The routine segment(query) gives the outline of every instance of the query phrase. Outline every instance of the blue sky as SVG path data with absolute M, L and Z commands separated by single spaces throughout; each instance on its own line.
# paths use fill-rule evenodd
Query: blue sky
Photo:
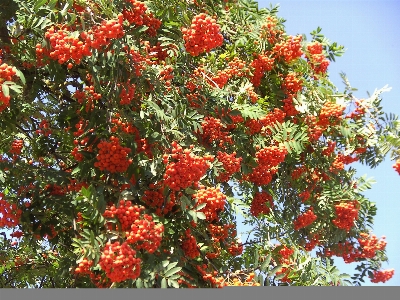
M 309 33 L 318 27 L 322 27 L 322 33 L 330 40 L 345 46 L 346 52 L 328 67 L 328 72 L 332 81 L 341 91 L 345 88 L 338 73 L 345 72 L 352 86 L 359 90 L 354 95 L 359 98 L 368 98 L 367 91 L 371 93 L 377 88 L 379 89 L 388 84 L 393 90 L 382 94 L 382 105 L 385 112 L 390 112 L 400 115 L 400 35 L 398 31 L 400 27 L 400 2 L 395 0 L 389 1 L 366 1 L 344 0 L 328 1 L 324 0 L 314 1 L 291 0 L 273 1 L 262 1 L 258 1 L 260 8 L 267 7 L 271 4 L 280 6 L 278 16 L 288 20 L 284 23 L 288 34 L 293 35 L 305 33 L 310 41 Z M 391 166 L 395 163 L 388 157 L 381 165 L 374 169 L 357 164 L 351 165 L 357 169 L 360 176 L 364 174 L 374 178 L 377 182 L 365 195 L 372 201 L 377 203 L 378 211 L 375 221 L 374 232 L 378 237 L 386 236 L 389 264 L 384 264 L 383 269 L 394 268 L 396 273 L 391 280 L 382 285 L 400 285 L 400 235 L 398 231 L 400 211 L 400 200 L 398 196 L 398 188 L 400 184 L 400 177 Z M 334 259 L 341 271 L 352 275 L 355 264 L 346 265 L 338 259 Z M 366 280 L 365 285 L 375 285 Z

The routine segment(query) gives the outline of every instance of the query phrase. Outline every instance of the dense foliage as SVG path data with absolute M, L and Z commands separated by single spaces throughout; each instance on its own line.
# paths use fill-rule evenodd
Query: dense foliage
M 347 166 L 356 161 L 375 167 L 391 150 L 394 159 L 399 145 L 397 117 L 382 113 L 380 94 L 388 88 L 378 90 L 367 99 L 357 99 L 344 74 L 345 90 L 340 92 L 329 80 L 326 70 L 335 57 L 343 54 L 343 47 L 326 39 L 319 28 L 312 32 L 308 42 L 305 35 L 291 36 L 285 33 L 283 20 L 277 16 L 277 8 L 262 9 L 252 0 L 201 1 L 73 0 L 2 0 L 0 4 L 0 225 L 2 232 L 0 255 L 0 287 L 220 287 L 228 285 L 331 285 L 360 284 L 367 275 L 375 282 L 390 280 L 394 270 L 383 270 L 386 242 L 371 233 L 376 206 L 361 194 L 372 185 L 366 177 L 355 178 L 355 170 Z M 341 274 L 333 264 L 333 257 L 342 257 L 346 263 L 357 263 L 356 274 L 352 277 Z M 253 230 L 246 239 L 238 240 L 236 218 L 240 213 Z

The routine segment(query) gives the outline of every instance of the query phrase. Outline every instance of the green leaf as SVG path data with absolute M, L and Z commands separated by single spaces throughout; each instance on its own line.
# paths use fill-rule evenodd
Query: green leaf
M 168 285 L 173 287 L 175 288 L 179 288 L 179 284 L 176 280 L 168 279 Z
M 162 277 L 161 284 L 161 288 L 167 288 L 168 286 L 167 285 L 167 281 L 165 277 L 163 279 Z
M 262 264 L 260 268 L 261 272 L 265 272 L 267 269 L 270 263 L 272 255 L 270 252 L 267 257 L 266 257 L 264 262 Z
M 181 271 L 182 267 L 175 267 L 167 271 L 164 275 L 166 277 L 168 277 L 180 271 Z

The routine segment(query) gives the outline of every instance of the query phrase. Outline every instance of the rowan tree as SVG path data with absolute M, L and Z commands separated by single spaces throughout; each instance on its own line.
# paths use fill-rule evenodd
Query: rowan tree
M 383 263 L 387 261 L 384 238 L 379 239 L 371 232 L 376 206 L 362 194 L 372 184 L 366 177 L 357 178 L 350 164 L 356 161 L 374 167 L 391 151 L 393 159 L 399 159 L 396 149 L 400 148 L 399 124 L 395 115 L 386 116 L 380 107 L 382 88 L 365 99 L 357 99 L 344 75 L 345 90 L 340 92 L 330 81 L 326 70 L 335 57 L 343 55 L 343 47 L 326 39 L 318 28 L 309 35 L 287 35 L 277 7 L 259 10 L 257 2 L 250 0 L 201 1 L 73 0 L 7 0 L 0 3 L 0 127 L 0 226 L 2 233 L 0 256 L 0 286 L 5 287 L 175 287 L 222 287 L 230 285 L 357 285 L 369 276 L 373 282 L 385 281 L 393 277 L 393 270 L 383 270 Z M 342 257 L 346 263 L 355 263 L 357 272 L 351 279 L 334 266 L 332 257 Z M 245 240 L 238 240 L 236 218 L 240 213 L 254 230 Z M 399 172 L 400 159 L 394 167 Z

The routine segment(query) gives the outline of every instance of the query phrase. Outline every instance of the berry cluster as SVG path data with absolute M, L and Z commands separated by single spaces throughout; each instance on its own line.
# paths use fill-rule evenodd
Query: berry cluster
M 302 53 L 301 46 L 302 37 L 303 36 L 299 35 L 294 37 L 290 36 L 284 41 L 278 43 L 274 46 L 273 51 L 278 58 L 283 58 L 285 62 L 289 63 L 290 62 L 302 56 L 303 52 Z
M 108 278 L 113 282 L 120 282 L 129 279 L 135 279 L 139 277 L 141 268 L 140 267 L 141 260 L 135 257 L 137 252 L 134 250 L 125 242 L 121 244 L 121 246 L 119 242 L 110 243 L 109 241 L 106 245 L 100 258 L 99 264 L 102 270 L 104 270 Z
M 238 274 L 237 276 L 237 273 L 232 276 L 234 278 L 231 278 L 231 275 L 227 280 L 228 286 L 260 286 L 260 282 L 259 284 L 255 279 L 255 275 L 257 275 L 253 272 L 252 272 L 248 274 Z
M 272 179 L 272 175 L 274 175 L 277 171 L 276 167 L 282 162 L 283 162 L 288 151 L 283 147 L 271 146 L 262 149 L 257 152 L 256 155 L 258 166 L 254 168 L 250 174 L 244 177 L 249 181 L 254 183 L 257 185 L 265 185 L 269 184 Z
M 119 94 L 120 100 L 120 104 L 123 105 L 129 105 L 133 99 L 135 94 L 136 86 L 137 85 L 133 84 L 127 83 L 126 85 L 122 86 L 122 89 L 120 95 Z M 120 86 L 120 84 L 117 84 L 117 86 Z
M 161 224 L 155 224 L 155 223 L 150 215 L 144 214 L 142 219 L 136 219 L 130 227 L 128 232 L 126 230 L 126 242 L 130 244 L 138 244 L 134 247 L 138 250 L 143 249 L 149 253 L 153 253 L 157 250 L 161 243 L 162 239 L 162 235 L 164 231 L 164 226 Z
M 223 37 L 220 32 L 220 28 L 215 19 L 212 18 L 203 13 L 202 13 L 193 17 L 192 23 L 190 29 L 182 28 L 183 37 L 185 42 L 185 47 L 188 53 L 193 56 L 197 56 L 204 52 L 210 52 L 214 48 L 221 46 L 223 43 Z
M 206 172 L 209 167 L 209 161 L 213 161 L 213 157 L 209 156 L 200 157 L 196 156 L 191 153 L 190 149 L 183 150 L 181 146 L 176 143 L 178 142 L 172 142 L 172 148 L 173 146 L 171 157 L 175 161 L 168 164 L 168 155 L 163 155 L 164 163 L 167 164 L 165 173 L 163 177 L 164 179 L 164 184 L 172 190 L 177 191 L 184 189 L 192 185 L 197 186 L 200 179 Z
M 16 71 L 14 67 L 9 66 L 5 63 L 2 63 L 2 59 L 0 57 L 0 113 L 9 106 L 9 103 L 11 98 L 9 95 L 5 96 L 2 85 L 4 81 L 12 81 L 13 77 L 16 75 Z M 3 52 L 0 52 L 0 56 L 1 54 Z
M 230 254 L 235 257 L 236 256 L 241 255 L 243 252 L 243 244 L 241 242 L 237 241 L 236 242 L 232 242 L 227 249 Z
M 292 72 L 291 72 L 287 74 L 282 84 L 282 88 L 285 92 L 286 94 L 291 95 L 296 95 L 302 88 L 302 80 L 299 78 L 298 77 L 296 73 Z
M 166 199 L 166 196 L 164 196 L 162 187 L 161 189 L 153 190 L 146 190 L 143 195 L 142 199 L 146 204 L 148 206 L 156 209 L 155 213 L 159 216 L 164 215 L 171 211 L 175 204 L 175 198 L 170 195 L 169 199 Z
M 281 249 L 280 248 L 279 253 L 283 259 L 289 259 L 291 255 L 295 254 L 294 253 L 294 250 L 290 248 L 289 248 L 285 245 L 283 245 Z
M 274 205 L 272 196 L 266 192 L 264 190 L 263 192 L 259 192 L 255 193 L 254 197 L 251 204 L 250 211 L 251 215 L 255 216 L 253 217 L 258 217 L 262 214 L 266 215 L 269 214 Z
M 207 187 L 208 188 L 202 187 L 194 194 L 193 193 L 193 198 L 197 199 L 197 205 L 204 204 L 205 202 L 206 206 L 199 210 L 204 213 L 208 222 L 215 221 L 213 220 L 218 220 L 218 214 L 225 209 L 224 208 L 226 200 L 226 196 L 217 188 Z
M 336 146 L 336 142 L 332 141 L 328 141 L 327 144 L 327 148 L 323 150 L 321 154 L 325 156 L 327 156 L 331 155 L 334 151 Z
M 376 270 L 374 271 L 372 276 L 371 281 L 373 283 L 385 282 L 392 278 L 394 274 L 394 269 L 390 269 L 386 270 Z
M 90 86 L 85 86 L 83 91 L 78 90 L 74 93 L 73 97 L 77 100 L 79 104 L 85 104 L 86 112 L 93 110 L 95 101 L 101 99 L 102 95 L 98 93 L 95 92 L 94 88 L 91 84 Z
M 267 55 L 260 54 L 252 61 L 251 66 L 253 69 L 253 76 L 251 80 L 251 81 L 255 87 L 259 86 L 261 83 L 261 78 L 264 76 L 265 72 L 272 70 L 272 69 L 274 65 L 274 58 Z
M 225 240 L 227 237 L 228 239 L 229 230 L 233 228 L 235 228 L 236 227 L 232 224 L 219 225 L 209 224 L 208 228 L 213 240 L 217 242 Z
M 285 112 L 277 108 L 274 108 L 274 110 L 270 112 L 265 116 L 260 119 L 260 121 L 264 128 L 265 127 L 272 126 L 276 123 L 278 122 L 283 124 L 286 114 Z M 266 134 L 271 134 L 271 132 L 270 130 L 266 128 L 265 131 Z
M 185 232 L 185 236 L 181 246 L 186 256 L 192 259 L 197 257 L 201 254 L 200 253 L 198 249 L 197 242 L 195 238 L 191 233 L 191 230 L 189 229 L 188 228 Z
M 260 34 L 260 38 L 263 39 L 267 39 L 270 44 L 275 44 L 283 33 L 283 30 L 280 30 L 277 25 L 278 25 L 278 20 L 276 17 L 272 16 L 267 16 L 266 21 L 261 27 Z
M 23 140 L 14 140 L 12 143 L 11 148 L 9 152 L 14 155 L 18 155 L 21 154 L 22 149 L 24 145 L 24 144 Z
M 129 166 L 132 163 L 132 159 L 128 159 L 128 155 L 131 151 L 131 149 L 126 147 L 122 147 L 119 143 L 119 138 L 112 136 L 110 138 L 110 142 L 105 141 L 101 141 L 97 146 L 99 150 L 97 156 L 96 155 L 97 162 L 93 165 L 101 170 L 106 170 L 112 173 L 121 172 L 125 172 Z
M 294 180 L 298 180 L 301 176 L 307 172 L 307 167 L 303 165 L 300 166 L 294 169 L 293 170 L 291 174 L 292 179 Z
M 2 215 L 0 218 L 0 228 L 2 227 L 6 227 L 11 228 L 16 226 L 19 224 L 21 215 L 22 214 L 22 210 L 17 208 L 17 205 L 14 203 L 10 203 L 4 199 L 4 194 L 0 193 L 0 214 Z
M 226 127 L 222 124 L 221 120 L 213 117 L 205 117 L 204 120 L 201 125 L 202 127 L 202 131 L 201 136 L 203 141 L 209 144 L 210 144 L 214 141 L 218 142 L 219 147 L 224 147 L 224 143 L 233 144 L 232 138 L 230 137 Z
M 335 209 L 337 217 L 332 221 L 335 226 L 341 229 L 345 229 L 348 233 L 350 230 L 354 225 L 354 221 L 358 219 L 358 215 L 359 205 L 358 201 L 354 200 L 355 201 L 350 201 L 342 202 L 339 204 L 335 205 Z
M 122 12 L 123 18 L 129 22 L 129 24 L 135 24 L 136 26 L 140 26 L 144 25 L 148 27 L 146 31 L 147 34 L 152 37 L 156 36 L 157 31 L 161 25 L 161 21 L 153 17 L 152 13 L 146 14 L 147 8 L 144 2 L 139 1 L 135 0 L 128 0 L 132 6 L 131 8 L 125 7 Z
M 329 101 L 327 101 L 322 108 L 320 112 L 319 117 L 318 125 L 325 126 L 331 125 L 335 125 L 342 119 L 343 113 L 346 107 Z
M 295 116 L 300 113 L 299 112 L 296 108 L 293 101 L 293 97 L 292 95 L 288 95 L 288 97 L 282 100 L 283 104 L 284 104 L 283 109 L 283 110 L 287 116 Z
M 386 245 L 386 241 L 384 241 L 384 237 L 379 241 L 375 235 L 370 236 L 369 234 L 365 233 L 360 233 L 360 237 L 357 239 L 358 243 L 351 241 L 346 240 L 345 242 L 339 244 L 332 249 L 325 249 L 325 255 L 330 256 L 335 255 L 343 258 L 346 263 L 351 263 L 359 260 L 360 259 L 373 259 L 376 255 L 376 251 L 381 251 L 385 249 Z
M 236 152 L 229 154 L 225 152 L 218 151 L 217 156 L 218 162 L 219 160 L 222 164 L 224 169 L 224 172 L 220 173 L 218 177 L 218 180 L 222 182 L 228 182 L 231 176 L 235 173 L 240 171 L 241 165 L 242 157 L 236 158 Z
M 131 201 L 120 200 L 119 204 L 119 208 L 113 205 L 106 209 L 103 216 L 107 218 L 112 218 L 117 217 L 121 225 L 121 229 L 125 231 L 130 229 L 132 224 L 138 219 L 139 219 L 141 214 L 145 209 L 143 206 L 133 205 Z
M 325 73 L 329 65 L 329 60 L 327 60 L 325 56 L 322 52 L 323 52 L 323 48 L 321 43 L 315 41 L 309 45 L 308 44 L 307 49 L 310 55 L 309 56 L 309 61 L 314 72 L 318 74 Z
M 101 25 L 93 27 L 93 29 L 89 30 L 87 34 L 92 35 L 92 38 L 90 46 L 95 49 L 99 49 L 105 46 L 109 45 L 111 40 L 121 38 L 124 36 L 123 23 L 123 15 L 119 13 L 118 19 L 106 20 L 102 21 Z M 83 36 L 81 33 L 81 37 L 85 38 L 87 37 L 83 32 Z
M 313 207 L 311 207 L 304 213 L 298 216 L 296 220 L 294 222 L 294 229 L 297 230 L 308 226 L 312 224 L 317 218 L 313 211 Z
M 359 256 L 362 258 L 371 258 L 375 257 L 376 253 L 376 251 L 380 251 L 384 250 L 387 244 L 384 237 L 380 240 L 379 241 L 375 234 L 370 235 L 366 233 L 360 233 L 360 238 L 357 239 L 362 250 Z
M 80 35 L 83 37 L 83 41 L 78 38 L 71 35 L 69 31 L 61 29 L 57 29 L 53 26 L 46 31 L 45 35 L 46 39 L 48 39 L 50 43 L 50 50 L 44 50 L 40 44 L 36 45 L 37 60 L 40 61 L 43 55 L 48 53 L 48 56 L 52 59 L 58 61 L 59 64 L 63 64 L 69 61 L 73 61 L 75 64 L 79 64 L 84 56 L 92 56 L 91 47 L 91 41 L 86 33 Z

